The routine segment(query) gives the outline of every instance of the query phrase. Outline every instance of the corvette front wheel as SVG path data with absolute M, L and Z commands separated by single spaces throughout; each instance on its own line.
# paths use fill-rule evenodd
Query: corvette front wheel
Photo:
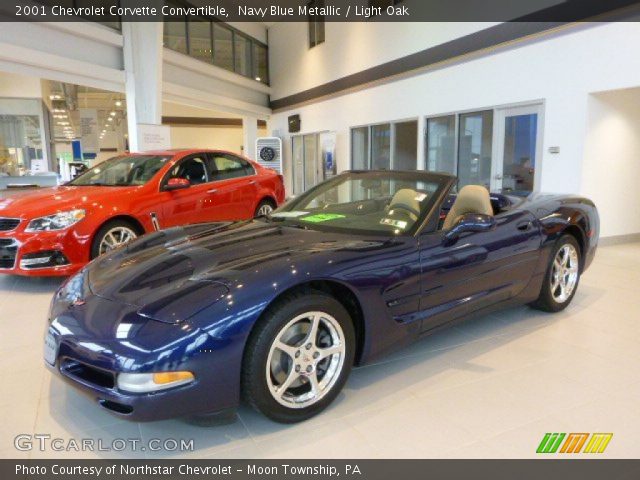
M 243 394 L 247 401 L 256 409 L 273 420 L 284 423 L 293 423 L 307 419 L 319 413 L 333 401 L 344 385 L 351 369 L 355 351 L 355 335 L 352 320 L 343 306 L 332 297 L 321 292 L 311 292 L 288 297 L 280 302 L 263 317 L 249 339 L 243 365 Z

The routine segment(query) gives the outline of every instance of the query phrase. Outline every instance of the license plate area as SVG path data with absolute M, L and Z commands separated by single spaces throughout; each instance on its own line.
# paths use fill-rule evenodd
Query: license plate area
M 58 351 L 58 344 L 56 340 L 55 335 L 50 331 L 45 335 L 44 344 L 44 359 L 47 363 L 51 365 L 55 365 L 57 357 Z

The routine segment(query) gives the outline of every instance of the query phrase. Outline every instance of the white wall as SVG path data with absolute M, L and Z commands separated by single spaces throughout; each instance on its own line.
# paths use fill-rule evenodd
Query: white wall
M 640 88 L 636 88 L 591 95 L 588 101 L 588 131 L 585 152 L 582 192 L 595 202 L 599 210 L 601 218 L 601 230 L 608 235 L 624 235 L 640 232 L 640 189 L 638 185 L 640 178 Z
M 452 22 L 448 23 L 386 22 L 325 22 L 325 42 L 309 50 L 308 33 L 308 24 L 304 22 L 283 22 L 276 24 L 269 29 L 269 63 L 272 88 L 272 99 L 282 98 L 363 70 L 434 46 L 445 42 L 490 27 L 493 23 Z
M 209 127 L 179 126 L 171 126 L 171 142 L 173 148 L 202 148 L 227 150 L 232 152 L 241 153 L 243 142 L 243 129 L 239 127 Z M 266 129 L 258 129 L 258 136 L 266 136 Z
M 476 58 L 395 81 L 274 114 L 269 122 L 269 130 L 287 131 L 287 116 L 297 112 L 301 115 L 302 133 L 329 130 L 337 131 L 336 157 L 339 171 L 349 168 L 349 129 L 353 126 L 524 102 L 544 101 L 542 158 L 537 167 L 541 169 L 539 189 L 552 192 L 580 192 L 582 188 L 582 171 L 587 120 L 587 99 L 592 92 L 640 86 L 640 57 L 633 49 L 620 47 L 640 44 L 640 22 L 612 24 L 585 24 L 565 29 L 559 33 L 529 41 Z M 287 187 L 291 188 L 291 154 L 290 135 L 283 134 Z M 547 153 L 550 146 L 560 146 L 560 153 L 554 155 Z M 419 150 L 419 165 L 424 156 L 424 150 Z M 613 235 L 604 229 L 603 235 Z M 289 39 L 292 44 L 299 43 L 294 39 Z M 352 47 L 345 43 L 346 50 Z

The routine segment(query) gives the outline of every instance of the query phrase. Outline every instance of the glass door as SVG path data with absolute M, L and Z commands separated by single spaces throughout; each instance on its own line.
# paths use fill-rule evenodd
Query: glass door
M 458 163 L 457 169 L 458 181 L 458 187 L 471 184 L 478 185 L 483 185 L 490 189 L 492 161 L 493 123 L 493 110 L 484 111 L 461 114 L 459 120 Z
M 526 106 L 501 109 L 496 110 L 494 142 L 496 147 L 493 162 L 491 185 L 492 191 L 510 191 L 529 192 L 534 191 L 536 166 L 541 150 L 540 120 L 541 114 L 541 105 Z
M 320 135 L 317 132 L 312 134 L 292 136 L 293 177 L 293 193 L 296 195 L 300 194 L 324 180 L 324 172 L 320 145 L 319 140 Z

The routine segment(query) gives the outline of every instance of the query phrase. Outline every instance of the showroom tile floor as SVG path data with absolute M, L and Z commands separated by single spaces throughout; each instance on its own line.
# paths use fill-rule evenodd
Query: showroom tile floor
M 211 427 L 197 427 L 178 420 L 139 424 L 122 421 L 100 410 L 89 400 L 52 378 L 41 360 L 43 325 L 50 298 L 60 280 L 16 278 L 0 275 L 0 371 L 3 381 L 0 407 L 4 413 L 0 428 L 0 457 L 178 457 L 179 452 L 94 452 L 16 451 L 12 445 L 15 435 L 41 433 L 64 439 L 101 438 L 106 446 L 114 439 L 194 439 L 194 451 L 182 455 L 210 458 L 342 458 L 375 457 L 451 458 L 532 457 L 545 432 L 611 432 L 615 433 L 603 457 L 640 457 L 640 286 L 640 243 L 601 247 L 594 263 L 583 279 L 574 302 L 566 311 L 553 316 L 522 307 L 479 318 L 423 340 L 372 365 L 355 370 L 342 394 L 328 411 L 306 423 L 292 426 L 277 425 L 243 406 L 235 423 Z

